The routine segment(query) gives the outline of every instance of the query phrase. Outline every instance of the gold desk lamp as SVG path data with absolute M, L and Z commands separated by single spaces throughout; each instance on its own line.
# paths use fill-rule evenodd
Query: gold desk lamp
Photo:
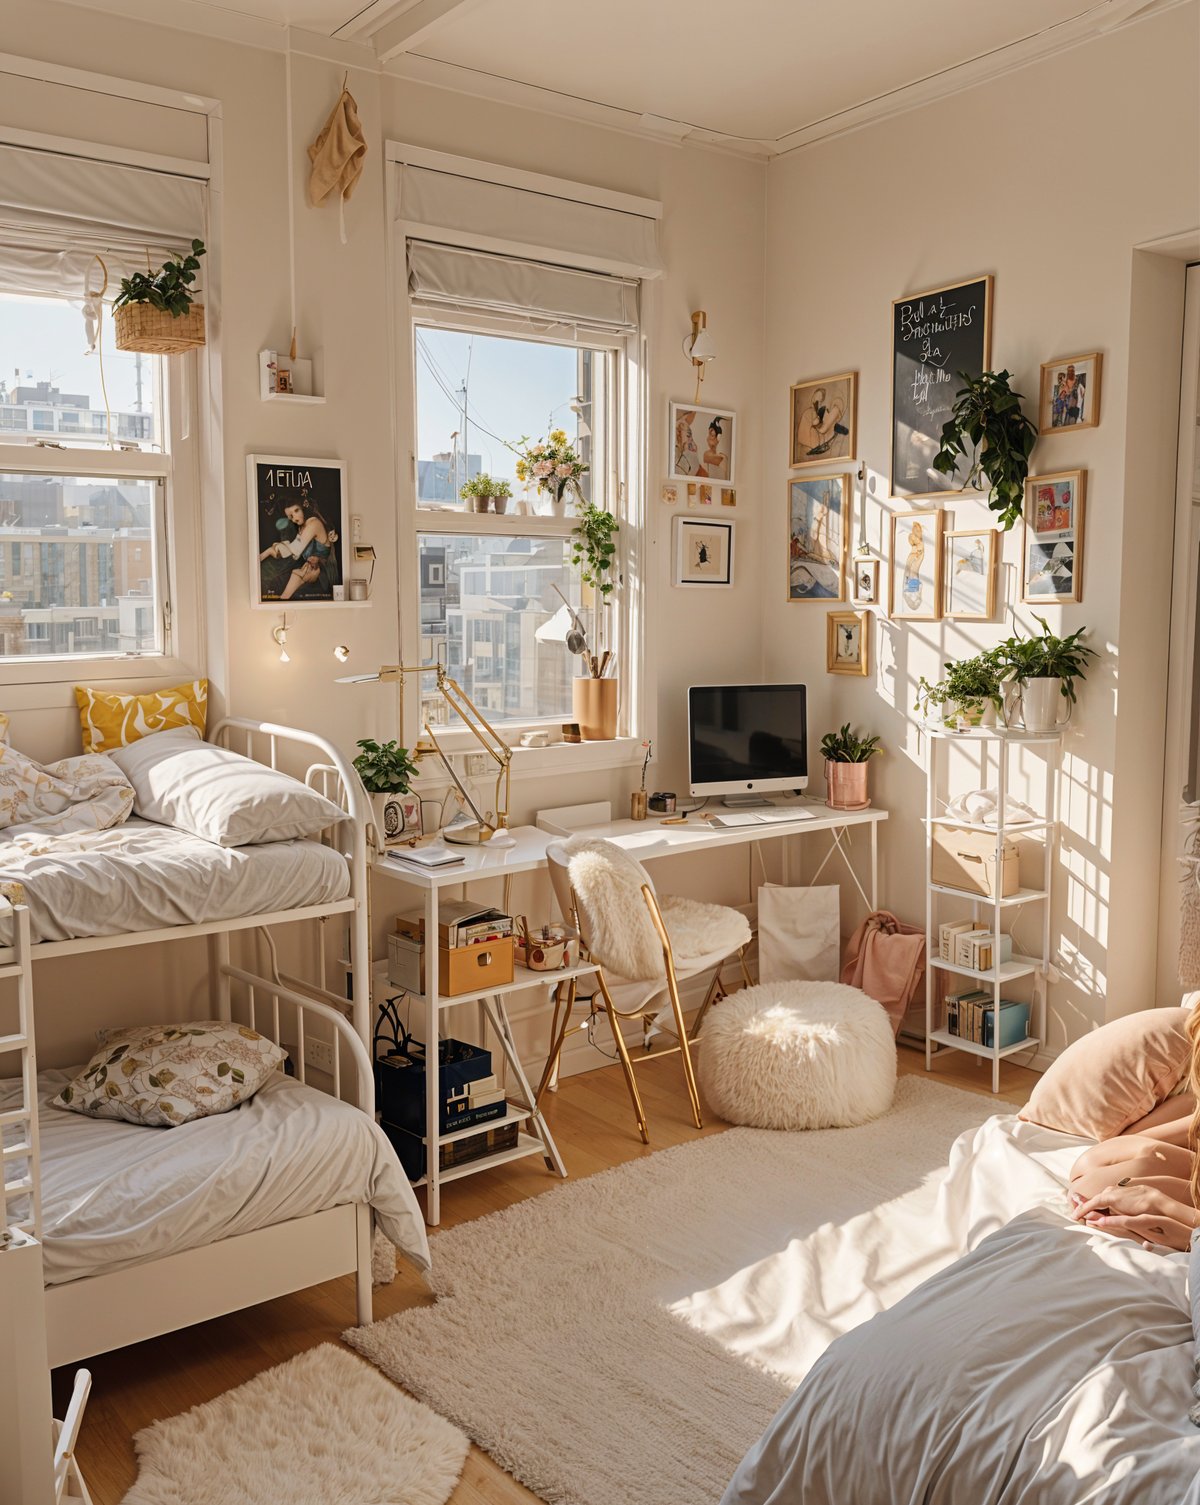
M 398 687 L 398 705 L 400 736 L 404 726 L 404 677 L 409 674 L 436 673 L 437 688 L 452 710 L 456 711 L 485 752 L 498 766 L 495 794 L 495 821 L 489 821 L 478 808 L 437 739 L 428 721 L 423 722 L 424 735 L 412 752 L 416 760 L 433 755 L 440 761 L 472 816 L 460 816 L 442 831 L 443 838 L 450 843 L 473 845 L 489 842 L 496 846 L 512 846 L 516 842 L 507 829 L 510 793 L 510 772 L 512 750 L 489 723 L 460 685 L 446 673 L 441 662 L 428 665 L 385 665 L 373 673 L 340 677 L 337 683 L 395 682 Z

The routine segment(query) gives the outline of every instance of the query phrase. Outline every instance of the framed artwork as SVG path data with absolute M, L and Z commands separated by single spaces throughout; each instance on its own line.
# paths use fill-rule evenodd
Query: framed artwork
M 345 463 L 337 460 L 251 455 L 246 458 L 250 520 L 250 572 L 252 604 L 257 607 L 299 606 L 341 604 L 344 598 L 342 564 L 348 505 Z
M 1085 355 L 1063 357 L 1041 364 L 1041 374 L 1038 433 L 1044 435 L 1096 427 L 1099 422 L 1102 355 L 1098 352 Z
M 852 562 L 853 600 L 857 605 L 874 605 L 879 603 L 879 579 L 880 563 L 878 559 L 857 555 Z
M 934 509 L 891 515 L 891 536 L 889 610 L 892 617 L 899 620 L 928 621 L 939 619 L 941 612 L 942 540 L 944 517 L 941 509 Z
M 675 584 L 686 586 L 729 587 L 733 582 L 734 544 L 734 525 L 732 521 L 714 521 L 686 515 L 676 515 L 675 523 L 676 557 Z
M 699 485 L 699 504 L 702 506 L 711 506 L 713 503 L 713 497 L 714 487 L 710 484 L 703 483 Z
M 788 601 L 845 601 L 845 568 L 848 548 L 850 499 L 852 495 L 852 475 L 846 474 L 816 478 L 794 478 L 788 481 Z
M 864 676 L 868 673 L 869 644 L 871 614 L 867 612 L 832 612 L 827 615 L 827 673 Z
M 944 535 L 943 612 L 944 617 L 965 620 L 989 620 L 994 616 L 998 557 L 998 531 L 992 528 L 973 530 L 951 531 Z
M 893 301 L 891 485 L 894 494 L 915 499 L 962 492 L 959 475 L 944 475 L 933 469 L 943 427 L 950 416 L 962 371 L 975 378 L 989 367 L 991 310 L 993 278 L 988 275 Z M 965 458 L 959 469 L 965 474 Z
M 671 461 L 669 476 L 670 480 L 735 482 L 736 415 L 728 411 L 673 400 L 669 405 L 669 438 Z
M 737 493 L 735 488 L 731 487 L 721 487 L 720 492 L 721 504 L 726 507 L 736 507 L 737 503 Z
M 799 382 L 791 387 L 790 423 L 790 467 L 794 469 L 816 466 L 826 466 L 834 462 L 854 459 L 856 455 L 857 372 L 848 372 L 833 376 Z
M 1022 599 L 1028 603 L 1079 602 L 1082 598 L 1082 576 L 1086 471 L 1077 470 L 1030 478 L 1026 482 L 1022 574 Z
M 674 483 L 663 483 L 661 487 L 660 496 L 663 503 L 667 505 L 674 505 L 678 503 L 680 487 Z

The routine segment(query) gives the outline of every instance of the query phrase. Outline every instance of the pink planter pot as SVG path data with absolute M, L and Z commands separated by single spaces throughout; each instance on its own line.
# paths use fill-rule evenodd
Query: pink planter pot
M 868 793 L 868 764 L 827 761 L 825 765 L 826 789 L 826 803 L 831 809 L 854 810 L 867 808 L 870 804 Z

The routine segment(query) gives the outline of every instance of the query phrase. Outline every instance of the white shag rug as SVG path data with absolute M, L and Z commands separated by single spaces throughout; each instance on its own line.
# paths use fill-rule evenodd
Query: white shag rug
M 960 1253 L 954 1239 L 936 1233 L 938 1193 L 952 1142 L 1005 1104 L 908 1075 L 899 1081 L 892 1110 L 867 1126 L 796 1133 L 740 1128 L 664 1151 L 552 1191 L 433 1238 L 437 1302 L 346 1333 L 347 1340 L 393 1378 L 464 1428 L 500 1464 L 551 1505 L 715 1505 L 742 1456 L 830 1340 L 893 1302 Z
M 445 1505 L 460 1476 L 469 1445 L 461 1430 L 405 1394 L 350 1353 L 325 1343 L 188 1412 L 155 1423 L 134 1437 L 140 1476 L 122 1505 L 301 1505 Z
M 895 1039 L 886 1009 L 859 988 L 828 981 L 773 981 L 741 989 L 708 1014 L 702 1029 L 697 1072 L 708 1107 L 729 1123 L 784 1130 L 861 1125 L 885 1113 L 892 1101 L 897 1072 Z

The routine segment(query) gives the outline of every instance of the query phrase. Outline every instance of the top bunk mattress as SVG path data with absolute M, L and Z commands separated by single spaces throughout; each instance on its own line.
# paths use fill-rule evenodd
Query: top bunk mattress
M 234 848 L 221 847 L 182 831 L 134 817 L 114 829 L 40 836 L 28 834 L 0 843 L 0 881 L 23 884 L 35 943 L 120 935 L 185 925 L 214 923 L 256 914 L 335 902 L 348 896 L 350 883 L 347 861 L 331 848 L 314 841 L 285 841 Z M 12 915 L 0 915 L 0 946 L 12 942 Z

